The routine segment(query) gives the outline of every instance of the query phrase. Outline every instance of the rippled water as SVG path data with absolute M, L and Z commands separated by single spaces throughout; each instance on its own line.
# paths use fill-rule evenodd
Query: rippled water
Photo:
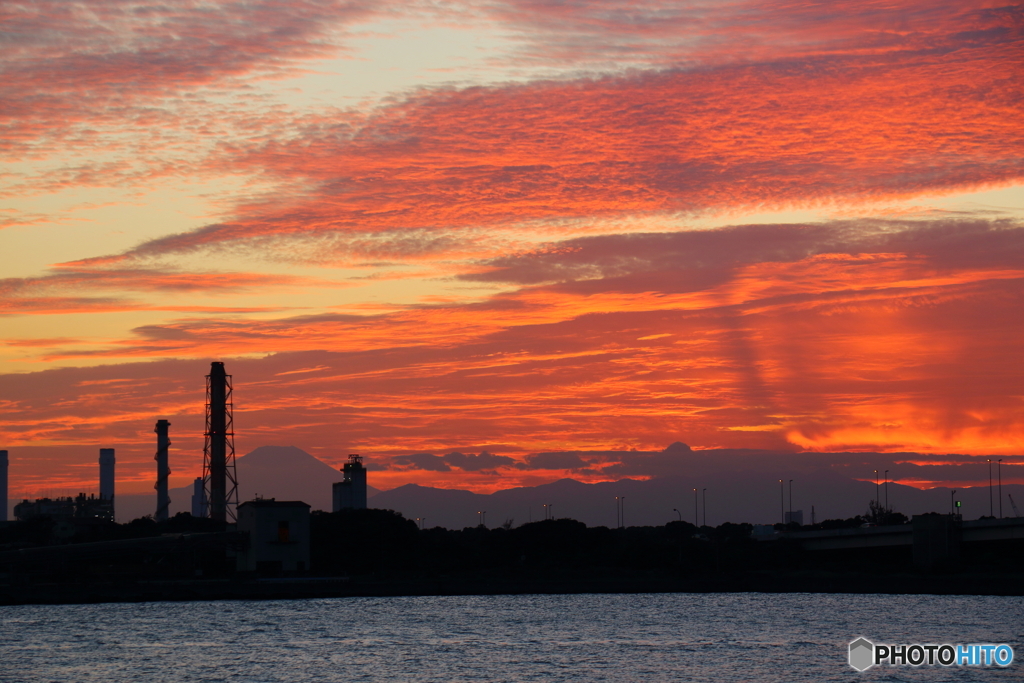
M 295 601 L 163 603 L 0 607 L 0 682 L 59 681 L 249 682 L 362 681 L 415 682 L 496 681 L 958 681 L 1024 680 L 1024 599 L 1007 597 L 744 594 L 569 595 L 354 598 Z M 875 667 L 859 674 L 846 664 L 848 642 L 861 635 L 877 642 L 1008 642 L 1018 654 L 1009 669 Z

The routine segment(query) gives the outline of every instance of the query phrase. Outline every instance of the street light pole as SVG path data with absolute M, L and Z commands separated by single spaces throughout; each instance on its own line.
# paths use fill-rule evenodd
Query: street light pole
M 702 489 L 702 493 L 703 515 L 702 513 L 703 521 L 703 526 L 707 526 L 706 513 L 706 488 Z
M 1002 459 L 998 459 L 997 464 L 998 485 L 999 503 L 999 507 L 1000 513 L 999 518 L 1002 519 L 1003 517 L 1002 505 L 1001 482 L 1001 465 Z
M 694 495 L 695 513 L 695 527 L 699 528 L 698 504 L 697 488 L 693 488 Z
M 793 481 L 791 478 L 789 481 L 789 509 L 790 523 L 794 522 L 793 521 L 793 512 L 792 489 L 792 485 Z
M 992 460 L 988 458 L 989 478 L 989 486 L 990 508 L 990 517 L 994 517 L 993 497 L 992 484 L 992 467 L 991 469 Z
M 885 470 L 884 474 L 885 482 L 885 492 L 886 504 L 885 509 L 887 515 L 889 508 L 888 501 L 888 495 L 887 491 L 888 479 L 888 470 Z
M 954 514 L 954 497 L 957 490 L 953 489 L 951 492 L 951 516 L 955 515 Z
M 673 509 L 673 511 L 677 512 L 678 517 L 679 517 L 678 521 L 682 521 L 681 516 L 681 514 L 678 509 Z
M 620 497 L 615 495 L 616 513 L 616 528 L 621 528 L 620 503 Z
M 876 476 L 876 508 L 879 507 L 880 502 L 879 497 L 879 489 L 878 472 L 877 468 L 874 472 Z
M 785 512 L 784 491 L 784 487 L 783 480 L 779 478 L 780 488 L 780 503 L 781 521 L 784 526 L 785 524 Z

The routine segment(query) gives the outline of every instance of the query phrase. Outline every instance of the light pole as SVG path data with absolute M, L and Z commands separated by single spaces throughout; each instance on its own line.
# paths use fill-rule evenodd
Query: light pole
M 486 511 L 478 511 L 479 519 L 479 525 L 482 526 L 486 526 L 485 521 Z
M 416 520 L 419 525 L 420 530 L 424 529 L 423 528 L 423 523 L 425 519 L 424 517 L 417 517 Z
M 888 495 L 887 491 L 888 479 L 888 470 L 885 470 L 884 474 L 885 486 L 885 490 L 886 505 L 885 507 L 886 513 L 887 515 L 889 510 L 888 501 Z
M 678 517 L 679 517 L 678 521 L 682 521 L 681 514 L 678 509 L 673 509 L 673 511 L 677 512 Z
M 779 478 L 780 488 L 780 504 L 781 520 L 783 525 L 785 525 L 785 514 L 784 491 L 784 487 L 783 480 Z
M 624 515 L 624 506 L 625 496 L 623 496 L 622 495 L 620 504 L 621 510 L 621 520 L 622 528 L 625 528 Z
M 794 522 L 793 521 L 792 486 L 793 482 L 791 478 L 789 481 L 789 513 L 790 523 Z
M 1002 519 L 1003 517 L 1002 506 L 1001 483 L 1001 465 L 1002 459 L 998 459 L 997 462 L 998 487 L 999 501 L 1000 505 L 999 506 L 1000 513 L 999 518 Z
M 989 486 L 990 508 L 990 517 L 994 517 L 993 497 L 992 484 L 992 467 L 991 469 L 992 460 L 988 458 L 989 478 Z
M 876 479 L 876 508 L 880 506 L 879 493 L 879 487 L 878 472 L 877 468 L 874 472 Z
M 695 487 L 693 490 L 694 494 L 695 514 L 695 527 L 699 528 L 698 504 L 697 490 Z
M 621 528 L 622 524 L 621 523 L 620 500 L 619 496 L 615 496 L 616 508 L 616 528 Z
M 707 526 L 706 513 L 706 488 L 702 488 L 702 504 L 703 510 L 702 514 L 703 526 Z
M 953 489 L 951 492 L 951 516 L 955 515 L 954 514 L 954 497 L 957 490 Z
M 548 506 L 547 504 L 543 504 L 542 506 L 544 510 L 544 518 L 546 521 L 549 517 L 548 516 Z

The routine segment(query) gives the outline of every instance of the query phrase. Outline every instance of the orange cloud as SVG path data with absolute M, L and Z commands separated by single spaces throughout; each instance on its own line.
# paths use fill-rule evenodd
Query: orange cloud
M 1012 398 L 1024 377 L 1016 357 L 1022 321 L 1011 314 L 1024 298 L 1024 270 L 1007 264 L 1018 259 L 1002 242 L 1020 229 L 998 223 L 940 222 L 883 229 L 870 239 L 846 223 L 806 228 L 815 238 L 784 226 L 744 226 L 745 240 L 660 235 L 586 238 L 507 262 L 509 277 L 561 271 L 587 274 L 582 280 L 529 286 L 477 304 L 416 306 L 376 315 L 321 314 L 251 320 L 212 316 L 145 326 L 136 336 L 93 348 L 51 351 L 55 357 L 129 358 L 190 357 L 197 361 L 160 361 L 4 376 L 5 423 L 0 434 L 7 444 L 54 443 L 119 438 L 149 443 L 153 414 L 199 421 L 205 358 L 227 358 L 236 377 L 236 423 L 249 448 L 266 443 L 290 443 L 380 454 L 486 450 L 503 456 L 542 451 L 601 450 L 618 447 L 652 450 L 681 438 L 697 447 L 841 450 L 932 453 L 1010 454 L 1022 452 L 1020 411 Z M 931 245 L 914 254 L 887 250 L 895 244 Z M 500 481 L 517 481 L 526 473 L 502 473 Z M 887 248 L 873 253 L 862 250 L 870 241 Z M 747 251 L 719 251 L 729 244 L 742 244 Z M 522 262 L 532 258 L 544 266 L 535 270 Z
M 541 0 L 503 0 L 492 5 L 497 16 L 519 30 L 523 45 L 517 59 L 617 67 L 623 64 L 675 66 L 762 61 L 832 55 L 882 56 L 955 46 L 965 41 L 1004 39 L 1019 34 L 1019 14 L 1003 2 L 987 0 L 959 2 L 944 0 L 862 0 L 844 3 L 812 2 L 794 3 L 783 0 L 741 0 L 696 2 L 679 0 L 656 0 L 625 6 L 613 0 L 592 0 L 570 3 Z
M 268 307 L 217 307 L 133 301 L 122 296 L 130 292 L 151 293 L 193 293 L 202 292 L 218 294 L 235 293 L 250 290 L 282 290 L 290 288 L 338 288 L 358 286 L 354 283 L 320 278 L 273 274 L 234 272 L 192 272 L 137 268 L 131 269 L 82 270 L 65 267 L 44 276 L 0 279 L 0 315 L 44 315 L 77 312 L 104 312 L 138 310 L 166 310 L 184 312 L 268 312 L 280 309 Z M 120 296 L 114 298 L 99 296 L 61 296 L 67 292 L 83 293 L 91 290 L 101 292 L 115 290 Z
M 811 206 L 908 196 L 1011 183 L 1024 176 L 1022 133 L 1015 124 L 1020 108 L 1012 75 L 1020 44 L 999 33 L 991 41 L 966 39 L 955 52 L 937 50 L 872 57 L 837 57 L 680 71 L 647 72 L 617 77 L 423 92 L 381 109 L 358 128 L 333 131 L 325 118 L 293 139 L 225 148 L 220 159 L 227 171 L 260 170 L 291 184 L 302 180 L 308 189 L 299 199 L 275 197 L 238 206 L 234 220 L 146 242 L 123 256 L 94 260 L 93 265 L 191 251 L 228 243 L 260 247 L 287 245 L 283 258 L 352 261 L 371 253 L 399 257 L 466 249 L 456 234 L 489 226 L 509 229 L 532 222 L 686 213 L 732 208 Z

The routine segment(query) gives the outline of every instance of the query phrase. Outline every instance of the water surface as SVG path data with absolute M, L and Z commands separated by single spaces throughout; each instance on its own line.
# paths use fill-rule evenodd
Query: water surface
M 0 607 L 0 682 L 77 682 L 102 681 L 303 683 L 309 681 L 437 682 L 612 681 L 616 683 L 672 681 L 1024 681 L 1024 597 L 890 595 L 738 594 L 557 595 L 355 598 L 284 601 L 243 601 Z M 1010 643 L 1018 654 L 1011 668 L 876 667 L 860 674 L 846 664 L 847 643 L 860 635 L 882 643 Z

